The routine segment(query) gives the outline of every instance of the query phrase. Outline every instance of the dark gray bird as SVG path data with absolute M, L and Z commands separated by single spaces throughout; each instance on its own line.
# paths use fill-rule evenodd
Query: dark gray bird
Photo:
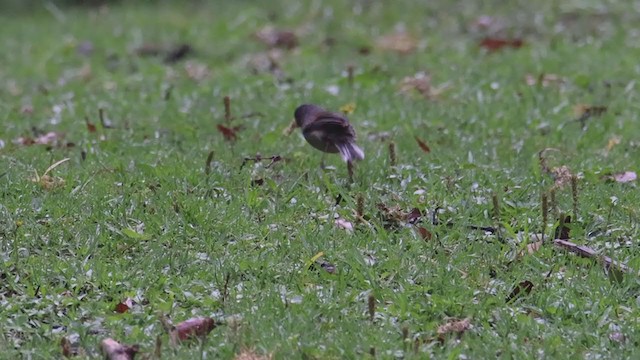
M 339 153 L 345 162 L 351 163 L 354 160 L 364 160 L 364 154 L 363 150 L 355 144 L 356 138 L 355 131 L 346 117 L 342 114 L 328 111 L 318 106 L 310 104 L 305 104 L 300 106 L 296 109 L 294 114 L 297 126 L 301 128 L 303 135 L 309 144 L 319 150 L 329 153 Z

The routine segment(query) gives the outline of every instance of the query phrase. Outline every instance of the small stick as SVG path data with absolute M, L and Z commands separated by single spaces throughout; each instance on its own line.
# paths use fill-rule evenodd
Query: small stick
M 547 194 L 543 192 L 541 201 L 542 213 L 543 220 L 542 231 L 542 240 L 540 240 L 544 243 L 545 236 L 547 223 L 548 221 L 548 201 Z
M 225 96 L 223 99 L 224 106 L 225 110 L 225 120 L 228 124 L 230 122 L 232 118 L 231 115 L 230 102 L 230 98 L 229 96 Z
M 372 323 L 375 319 L 376 306 L 375 305 L 375 297 L 371 292 L 368 297 L 368 311 L 370 320 Z
M 494 220 L 499 221 L 500 215 L 500 206 L 498 197 L 496 193 L 492 193 L 492 197 L 493 211 Z
M 397 163 L 396 145 L 394 142 L 390 142 L 388 146 L 389 152 L 390 165 L 393 167 L 395 167 Z
M 572 197 L 573 207 L 574 218 L 577 222 L 578 218 L 578 179 L 576 175 L 572 175 L 571 180 Z
M 348 65 L 347 67 L 348 81 L 348 85 L 351 87 L 353 87 L 354 79 L 354 66 L 352 65 Z
M 364 214 L 364 198 L 362 194 L 361 193 L 357 195 L 356 204 L 356 214 L 359 219 L 362 219 Z

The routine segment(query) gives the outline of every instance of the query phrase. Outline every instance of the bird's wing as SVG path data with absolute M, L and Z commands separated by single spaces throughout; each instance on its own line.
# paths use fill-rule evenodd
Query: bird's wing
M 314 132 L 321 132 L 334 141 L 351 140 L 355 137 L 355 132 L 345 117 L 339 114 L 330 112 L 321 112 L 316 118 L 316 120 L 310 123 L 305 127 L 304 131 L 309 133 Z

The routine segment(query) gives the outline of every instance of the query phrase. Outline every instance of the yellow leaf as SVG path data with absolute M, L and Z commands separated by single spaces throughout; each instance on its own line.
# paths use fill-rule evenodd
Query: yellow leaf
M 356 108 L 356 104 L 353 102 L 349 103 L 348 103 L 340 107 L 340 111 L 347 115 L 348 115 L 352 114 L 355 110 Z

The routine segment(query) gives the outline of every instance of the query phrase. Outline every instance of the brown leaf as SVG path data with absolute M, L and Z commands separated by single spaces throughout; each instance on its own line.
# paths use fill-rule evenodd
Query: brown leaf
M 441 325 L 437 328 L 437 333 L 440 339 L 443 339 L 445 335 L 453 333 L 454 334 L 462 334 L 467 330 L 471 328 L 471 318 L 466 318 L 461 320 L 455 319 L 450 319 L 445 323 Z
M 134 302 L 132 298 L 127 297 L 127 298 L 116 305 L 114 310 L 118 313 L 125 313 L 132 308 L 135 303 Z
M 480 43 L 480 47 L 487 49 L 490 52 L 494 52 L 506 48 L 512 48 L 516 49 L 522 47 L 524 44 L 524 40 L 517 38 L 510 39 L 506 38 L 501 38 L 485 37 Z
M 538 251 L 541 247 L 543 243 L 542 241 L 538 241 L 536 242 L 532 242 L 527 245 L 527 250 L 528 254 L 533 254 Z
M 90 122 L 89 122 L 88 118 L 85 118 L 85 120 L 88 132 L 91 133 L 95 133 L 97 130 L 96 125 Z
M 446 83 L 442 84 L 437 87 L 432 86 L 431 77 L 428 73 L 421 71 L 412 76 L 403 77 L 398 86 L 398 90 L 401 94 L 410 95 L 416 93 L 428 100 L 436 100 L 450 85 Z
M 376 46 L 381 50 L 398 52 L 399 54 L 406 55 L 416 50 L 417 46 L 417 40 L 413 36 L 403 31 L 390 34 L 379 37 L 376 42 Z
M 413 208 L 408 214 L 407 212 L 406 219 L 407 223 L 412 224 L 414 224 L 418 222 L 423 215 L 420 209 L 418 208 Z
M 185 62 L 184 68 L 187 75 L 190 79 L 197 81 L 201 81 L 209 77 L 210 71 L 207 65 L 205 64 L 192 61 Z
M 419 146 L 425 153 L 429 153 L 431 151 L 429 146 L 422 140 L 418 137 L 416 136 L 414 137 L 417 142 Z
M 139 352 L 139 345 L 123 345 L 114 340 L 110 338 L 108 338 L 101 341 L 101 350 L 105 357 L 110 360 L 134 360 L 135 354 Z
M 570 183 L 573 176 L 568 167 L 563 165 L 559 167 L 555 167 L 551 169 L 551 174 L 555 181 L 554 188 L 561 188 Z
M 234 360 L 272 360 L 273 358 L 272 354 L 262 355 L 257 354 L 253 349 L 245 349 L 240 352 L 240 353 L 235 355 Z
M 426 241 L 431 240 L 432 236 L 431 232 L 426 229 L 425 227 L 419 226 L 415 228 L 416 229 L 420 235 L 422 239 Z
M 530 74 L 526 74 L 525 79 L 527 85 L 532 86 L 538 86 L 547 87 L 553 85 L 562 85 L 566 83 L 566 79 L 558 75 L 554 74 L 546 74 L 542 73 L 537 76 Z
M 583 121 L 591 117 L 595 117 L 600 116 L 608 110 L 607 106 L 601 106 L 585 104 L 578 104 L 574 106 L 573 110 L 575 118 L 581 121 Z
M 237 133 L 243 128 L 242 126 L 228 127 L 224 125 L 218 123 L 217 128 L 218 130 L 223 136 L 227 141 L 235 142 L 237 139 Z
M 173 328 L 170 335 L 173 340 L 178 340 L 183 341 L 191 338 L 204 337 L 216 327 L 215 321 L 211 318 L 205 317 L 207 318 L 193 318 L 180 323 Z
M 534 286 L 532 282 L 528 280 L 524 280 L 517 285 L 507 297 L 505 300 L 506 303 L 508 303 L 514 299 L 524 294 L 526 295 L 530 293 Z
M 65 337 L 63 337 L 60 342 L 61 346 L 62 355 L 68 358 L 76 355 L 76 354 L 72 349 L 71 342 Z
M 298 46 L 298 38 L 294 32 L 289 30 L 279 30 L 271 26 L 267 26 L 257 31 L 254 35 L 257 39 L 265 44 L 271 48 L 282 48 L 290 50 Z

